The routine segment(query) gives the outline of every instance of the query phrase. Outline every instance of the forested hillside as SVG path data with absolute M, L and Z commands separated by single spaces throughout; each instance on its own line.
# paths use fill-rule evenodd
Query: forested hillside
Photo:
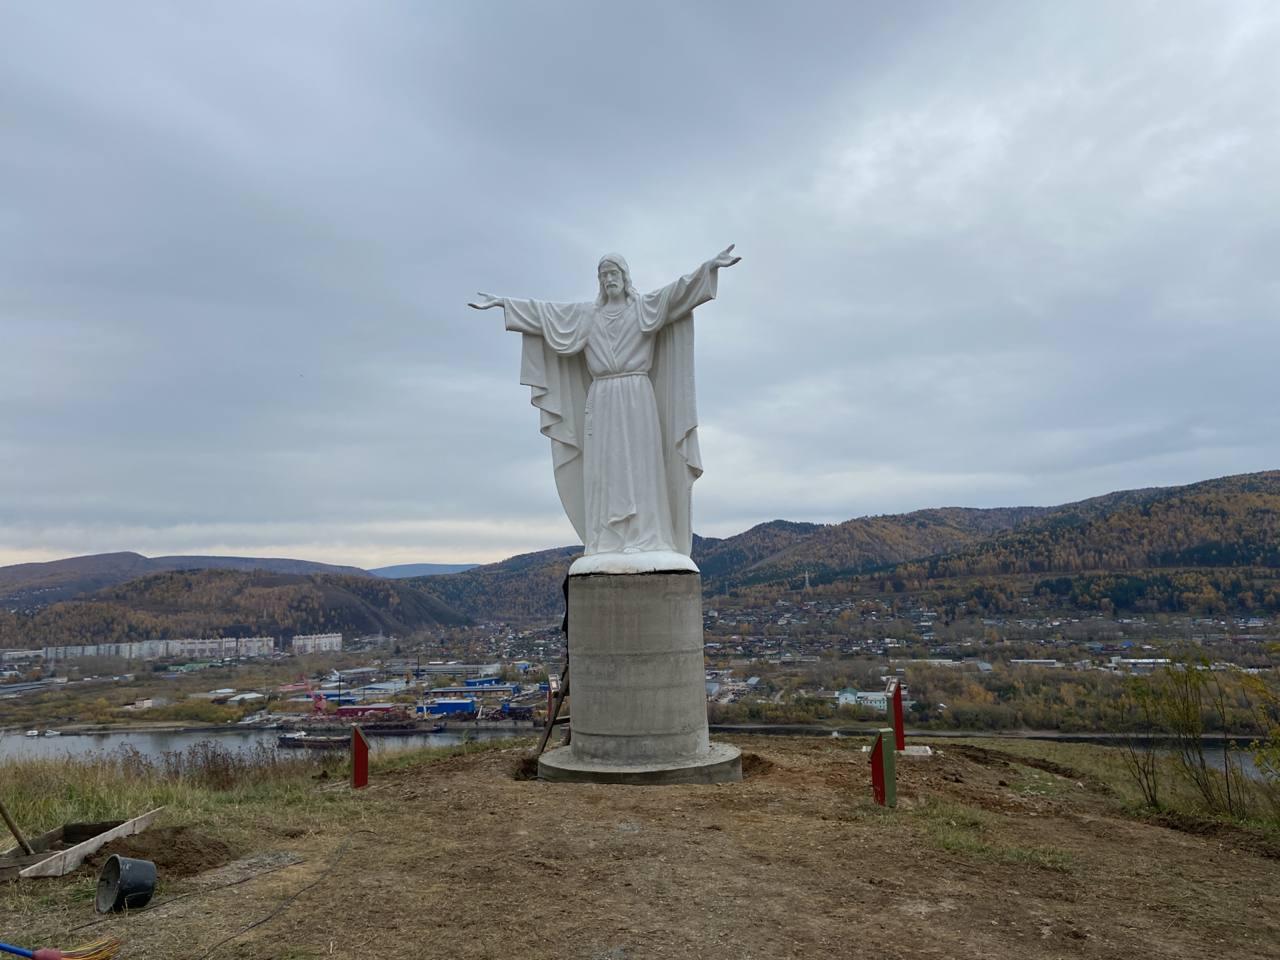
M 1008 614 L 1024 607 L 1021 597 L 1036 596 L 1047 606 L 1094 611 L 1125 610 L 1185 611 L 1276 610 L 1280 567 L 1280 471 L 1225 478 L 1177 488 L 1149 488 L 1117 492 L 1057 507 L 940 508 L 899 515 L 860 518 L 828 526 L 775 520 L 725 539 L 695 538 L 693 558 L 699 564 L 708 595 L 743 589 L 762 596 L 794 589 L 808 572 L 811 583 L 825 592 L 919 592 L 952 610 Z M 558 617 L 563 609 L 560 584 L 579 548 L 567 547 L 531 554 L 446 577 L 429 577 L 409 581 L 474 617 L 517 620 Z
M 552 618 L 563 614 L 562 582 L 573 560 L 581 554 L 581 546 L 568 546 L 517 556 L 497 563 L 474 567 L 459 573 L 411 578 L 401 581 L 421 589 L 478 619 L 520 620 Z M 741 534 L 725 539 L 694 537 L 693 558 L 703 572 L 704 582 L 718 581 L 811 535 L 822 528 L 818 525 L 778 520 L 759 525 Z
M 493 564 L 478 566 L 459 573 L 403 579 L 395 582 L 416 588 L 477 620 L 525 621 L 557 618 L 563 614 L 562 582 L 573 559 L 581 554 L 580 545 L 552 549 L 518 556 Z
M 1048 512 L 1046 508 L 1016 507 L 987 509 L 957 508 L 928 509 L 906 514 L 857 518 L 838 524 L 816 527 L 806 536 L 773 553 L 722 575 L 726 585 L 765 583 L 808 574 L 816 582 L 918 558 L 960 549 L 980 542 L 996 534 L 1011 530 Z
M 1126 492 L 1057 509 L 1036 523 L 956 553 L 909 562 L 868 578 L 895 592 L 919 593 L 947 609 L 989 613 L 1013 613 L 1030 596 L 1040 605 L 1091 612 L 1280 613 L 1280 471 L 1223 478 L 1182 487 Z
M 901 515 L 861 518 L 832 526 L 781 520 L 770 521 L 728 538 L 694 538 L 692 557 L 701 570 L 707 593 L 747 584 L 777 582 L 809 572 L 816 582 L 842 575 L 872 569 L 970 544 L 1045 512 L 1042 508 L 1006 508 L 988 509 L 942 508 Z M 581 547 L 565 547 L 524 555 L 447 576 L 422 577 L 404 580 L 478 619 L 520 619 L 558 617 L 564 609 L 560 586 L 573 559 L 581 553 Z
M 359 568 L 292 559 L 219 556 L 166 556 L 149 558 L 132 551 L 76 557 L 46 562 L 20 564 L 0 567 L 0 605 L 10 609 L 31 610 L 62 600 L 70 599 L 150 574 L 176 570 L 222 569 L 255 570 L 293 574 L 327 573 L 354 576 L 368 576 Z
M 929 577 L 1055 572 L 1106 571 L 1119 572 L 1146 568 L 1244 566 L 1280 567 L 1280 471 L 1229 478 L 1151 492 L 1139 503 L 1118 502 L 1102 511 L 1061 508 L 1043 522 L 930 561 L 925 566 Z
M 88 599 L 60 602 L 30 614 L 0 611 L 0 647 L 54 644 L 111 642 L 194 636 L 238 636 L 336 632 L 352 635 L 379 633 L 408 633 L 417 628 L 465 622 L 466 618 L 437 599 L 392 580 L 356 576 L 279 574 L 256 571 L 204 570 L 156 574 L 100 591 Z
M 752 527 L 743 533 L 725 539 L 694 537 L 692 556 L 701 570 L 704 581 L 722 581 L 739 575 L 761 561 L 777 555 L 798 544 L 802 544 L 824 528 L 818 524 L 775 520 Z

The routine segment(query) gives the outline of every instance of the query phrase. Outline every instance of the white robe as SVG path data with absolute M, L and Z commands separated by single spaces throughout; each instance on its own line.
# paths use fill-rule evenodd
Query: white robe
M 611 318 L 595 303 L 560 303 L 515 299 L 504 300 L 506 328 L 523 334 L 521 382 L 531 387 L 532 403 L 541 411 L 541 432 L 552 440 L 556 483 L 564 508 L 584 544 L 584 555 L 665 551 L 689 555 L 692 544 L 690 509 L 692 483 L 701 473 L 693 373 L 693 308 L 716 297 L 717 271 L 707 264 L 657 291 L 629 300 L 621 315 Z

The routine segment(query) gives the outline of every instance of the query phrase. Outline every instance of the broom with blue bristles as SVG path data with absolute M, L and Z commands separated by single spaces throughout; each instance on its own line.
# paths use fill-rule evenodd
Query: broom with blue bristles
M 0 942 L 0 951 L 33 960 L 110 960 L 115 956 L 122 944 L 120 940 L 113 938 L 104 938 L 77 948 L 65 951 L 54 948 L 40 948 L 35 951 Z

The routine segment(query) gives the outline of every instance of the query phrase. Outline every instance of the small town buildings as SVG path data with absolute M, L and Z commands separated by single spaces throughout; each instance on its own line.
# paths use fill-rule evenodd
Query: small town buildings
M 884 690 L 878 691 L 860 691 L 847 688 L 837 692 L 836 697 L 837 704 L 842 706 L 847 705 L 863 707 L 887 713 L 892 695 L 893 684 L 897 681 L 891 678 L 887 682 Z M 907 699 L 907 689 L 905 684 L 902 688 L 904 709 L 910 706 L 914 701 Z
M 1008 663 L 1012 666 L 1026 666 L 1048 668 L 1058 668 L 1063 665 L 1057 659 L 1011 659 Z
M 112 643 L 45 646 L 38 653 L 48 663 L 94 657 L 134 660 L 181 659 L 238 659 L 270 656 L 275 650 L 275 639 L 270 637 L 252 637 L 248 638 L 194 638 L 135 641 Z
M 445 717 L 453 715 L 472 714 L 476 712 L 477 706 L 477 700 L 470 698 L 440 698 L 418 705 L 416 711 L 419 716 L 438 716 Z
M 342 648 L 343 637 L 341 633 L 330 633 L 328 634 L 304 635 L 294 636 L 290 641 L 290 651 L 296 655 L 305 655 L 317 653 L 326 653 L 341 652 Z

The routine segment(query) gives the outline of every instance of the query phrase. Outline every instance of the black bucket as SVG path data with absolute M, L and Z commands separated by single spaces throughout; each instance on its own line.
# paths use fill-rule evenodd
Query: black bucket
M 115 854 L 108 858 L 99 875 L 95 903 L 98 913 L 118 912 L 144 908 L 150 901 L 154 893 L 157 877 L 155 864 L 147 860 L 126 858 Z

